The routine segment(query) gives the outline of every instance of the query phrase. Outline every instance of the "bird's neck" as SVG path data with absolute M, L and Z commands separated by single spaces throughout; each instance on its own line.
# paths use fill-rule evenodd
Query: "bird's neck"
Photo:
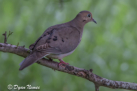
M 76 19 L 74 19 L 68 23 L 70 24 L 70 25 L 74 27 L 79 31 L 80 35 L 80 40 L 81 40 L 83 32 L 83 29 L 85 24 L 81 23 L 81 21 L 79 21 L 79 20 L 75 18 Z
M 79 30 L 83 31 L 83 29 L 85 25 L 83 22 L 76 18 L 69 22 L 71 25 L 75 27 Z

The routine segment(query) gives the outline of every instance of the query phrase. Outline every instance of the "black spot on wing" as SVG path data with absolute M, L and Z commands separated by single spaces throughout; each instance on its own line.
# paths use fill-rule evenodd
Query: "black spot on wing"
M 49 37 L 46 41 L 46 43 L 50 43 L 50 40 L 55 29 L 53 29 L 49 32 L 47 32 L 50 36 Z
M 57 36 L 54 36 L 53 41 L 56 41 L 57 40 Z
M 50 39 L 52 38 L 48 38 L 46 42 L 46 43 L 50 43 Z
M 64 42 L 64 39 L 62 37 L 62 42 Z

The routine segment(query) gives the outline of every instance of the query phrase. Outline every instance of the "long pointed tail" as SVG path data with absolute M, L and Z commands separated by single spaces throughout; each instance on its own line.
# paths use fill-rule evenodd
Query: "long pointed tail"
M 20 67 L 19 70 L 22 70 L 27 67 L 36 62 L 40 59 L 44 57 L 46 55 L 39 55 L 42 53 L 36 52 L 35 52 L 31 54 L 27 57 L 20 63 Z

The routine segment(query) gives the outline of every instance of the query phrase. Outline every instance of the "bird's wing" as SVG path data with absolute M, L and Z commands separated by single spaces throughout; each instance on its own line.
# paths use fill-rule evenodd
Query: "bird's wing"
M 21 70 L 30 65 L 34 63 L 45 56 L 52 54 L 62 54 L 70 52 L 74 50 L 78 45 L 80 41 L 80 32 L 75 28 L 70 26 L 68 27 L 64 27 L 54 28 L 49 31 L 45 32 L 44 33 L 36 42 L 34 45 L 34 47 L 32 53 L 24 60 L 23 61 L 21 65 L 19 70 Z
M 33 51 L 46 51 L 51 53 L 54 54 L 54 53 L 58 54 L 62 53 L 62 54 L 70 52 L 74 50 L 78 45 L 80 41 L 82 33 L 81 35 L 81 33 L 77 28 L 70 26 L 66 26 L 64 27 L 55 27 L 51 28 L 44 32 L 42 36 L 33 44 L 30 46 L 33 46 Z M 48 48 L 50 48 L 50 50 L 48 51 L 47 47 Z M 51 50 L 52 49 L 54 50 Z
M 31 44 L 29 47 L 30 50 L 34 50 L 34 49 L 37 44 L 43 37 L 47 36 L 49 36 L 49 33 L 55 28 L 60 25 L 61 25 L 63 24 L 60 24 L 52 26 L 45 30 L 43 34 L 34 42 L 36 43 Z M 48 38 L 49 37 L 47 37 L 47 38 Z M 45 38 L 45 40 L 46 40 L 46 39 Z
M 58 28 L 53 30 L 51 35 L 47 41 L 47 42 L 49 45 L 50 46 L 55 48 L 61 51 L 62 54 L 68 53 L 74 50 L 78 45 L 80 41 L 81 37 L 80 35 L 81 35 L 80 31 L 75 28 L 76 27 L 69 26 L 68 27 L 64 27 Z

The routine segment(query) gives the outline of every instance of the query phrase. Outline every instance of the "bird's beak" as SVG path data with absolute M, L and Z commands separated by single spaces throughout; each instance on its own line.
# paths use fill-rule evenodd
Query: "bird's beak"
M 93 22 L 97 24 L 97 23 L 93 18 L 92 20 Z

